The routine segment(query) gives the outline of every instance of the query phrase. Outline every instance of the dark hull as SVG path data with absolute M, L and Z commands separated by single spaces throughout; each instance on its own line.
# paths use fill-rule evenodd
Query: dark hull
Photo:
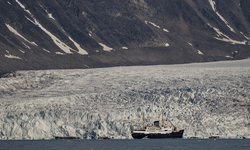
M 181 130 L 177 132 L 173 132 L 168 134 L 158 134 L 156 133 L 152 134 L 136 133 L 132 133 L 132 137 L 135 139 L 149 138 L 150 139 L 162 139 L 173 138 L 171 139 L 176 138 L 182 138 L 183 136 L 183 134 L 184 130 Z
M 79 139 L 79 137 L 60 137 L 56 136 L 55 138 L 56 140 L 65 139 Z

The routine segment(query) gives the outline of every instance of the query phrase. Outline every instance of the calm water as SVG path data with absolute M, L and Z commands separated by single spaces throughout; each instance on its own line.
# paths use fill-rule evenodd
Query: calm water
M 59 140 L 23 141 L 0 141 L 0 150 L 250 150 L 250 140 L 225 140 L 219 139 L 221 140 L 204 139 L 198 140 L 200 139 L 159 139 L 155 140 L 149 139 L 145 139 L 141 140 Z

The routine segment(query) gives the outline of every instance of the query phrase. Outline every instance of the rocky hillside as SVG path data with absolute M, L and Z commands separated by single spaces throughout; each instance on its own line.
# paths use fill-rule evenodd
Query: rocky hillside
M 230 59 L 242 59 L 250 56 L 249 46 L 250 34 L 250 0 L 156 0 L 57 0 L 0 0 L 0 74 L 16 70 L 46 69 L 91 68 L 108 66 L 131 65 L 167 64 L 212 61 Z

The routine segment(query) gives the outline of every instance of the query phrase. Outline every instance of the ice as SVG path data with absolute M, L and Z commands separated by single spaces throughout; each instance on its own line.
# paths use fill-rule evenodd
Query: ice
M 105 68 L 79 70 L 51 70 L 29 71 L 18 71 L 0 79 L 0 138 L 5 139 L 50 139 L 56 136 L 75 136 L 84 139 L 88 139 L 108 136 L 112 138 L 132 138 L 130 134 L 131 127 L 138 127 L 142 125 L 142 113 L 145 112 L 145 119 L 146 123 L 152 123 L 152 121 L 160 119 L 162 109 L 165 117 L 169 118 L 179 129 L 185 129 L 184 136 L 185 138 L 194 136 L 208 138 L 209 136 L 218 134 L 223 138 L 239 138 L 243 136 L 250 136 L 250 118 L 249 114 L 250 108 L 250 59 L 246 60 L 176 65 L 142 66 Z

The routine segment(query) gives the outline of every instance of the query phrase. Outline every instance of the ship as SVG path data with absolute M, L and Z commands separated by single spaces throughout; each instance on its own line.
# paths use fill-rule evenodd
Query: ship
M 146 139 L 144 138 L 151 139 L 172 139 L 181 138 L 183 137 L 184 129 L 178 130 L 176 126 L 168 119 L 165 119 L 170 122 L 171 126 L 169 127 L 165 126 L 163 116 L 163 112 L 162 115 L 162 121 L 160 126 L 160 121 L 155 121 L 154 120 L 153 125 L 150 125 L 144 126 L 144 112 L 143 114 L 143 125 L 141 128 L 137 129 L 131 129 L 131 134 L 134 139 Z

